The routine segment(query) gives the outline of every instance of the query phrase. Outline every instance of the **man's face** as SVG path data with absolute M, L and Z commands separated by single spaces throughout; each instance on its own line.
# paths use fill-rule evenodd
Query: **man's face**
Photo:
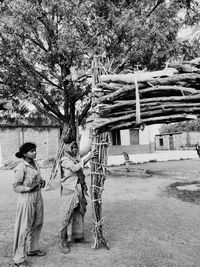
M 36 149 L 33 149 L 24 154 L 25 157 L 29 159 L 35 159 L 36 157 Z
M 71 149 L 73 155 L 76 156 L 78 152 L 78 148 L 76 144 L 74 144 Z

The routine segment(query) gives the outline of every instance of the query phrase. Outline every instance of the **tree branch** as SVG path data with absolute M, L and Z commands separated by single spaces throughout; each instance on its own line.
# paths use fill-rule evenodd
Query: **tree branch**
M 39 102 L 38 104 L 39 100 L 34 99 L 31 101 L 32 103 L 37 109 L 40 113 L 45 113 L 46 115 L 51 117 L 56 120 L 60 123 L 62 124 L 63 122 L 62 120 L 53 114 L 49 112 L 49 108 L 48 110 L 43 106 L 45 108 L 42 108 L 40 104 Z
M 29 62 L 28 62 L 23 58 L 19 59 L 20 61 L 24 66 L 26 71 L 27 71 L 27 69 L 32 73 L 34 73 L 38 75 L 48 82 L 50 84 L 62 90 L 64 89 L 60 86 L 56 84 L 47 78 L 46 75 L 45 75 L 42 73 L 38 71 L 33 67 L 35 66 L 30 65 Z
M 86 115 L 88 112 L 91 106 L 91 100 L 85 107 L 82 112 L 79 116 L 78 118 L 79 124 L 80 126 L 83 120 L 86 116 Z
M 55 105 L 53 108 L 52 106 L 47 104 L 48 103 L 45 103 L 44 99 L 41 98 L 40 100 L 42 104 L 45 108 L 45 109 L 50 111 L 55 115 L 56 115 L 59 120 L 62 121 L 64 120 L 64 116 L 63 115 L 57 108 L 56 106 L 57 111 L 56 109 L 55 111 Z
M 164 0 L 157 0 L 157 2 L 155 6 L 153 8 L 147 15 L 146 17 L 149 17 L 158 7 L 158 6 L 164 2 L 166 1 Z

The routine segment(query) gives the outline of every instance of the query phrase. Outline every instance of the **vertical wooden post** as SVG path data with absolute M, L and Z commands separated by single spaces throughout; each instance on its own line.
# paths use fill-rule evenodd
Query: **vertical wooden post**
M 46 185 L 45 190 L 47 191 L 51 189 L 52 188 L 51 184 L 52 182 L 55 178 L 58 172 L 60 164 L 60 160 L 62 156 L 64 148 L 64 142 L 63 138 L 64 138 L 68 129 L 67 125 L 65 124 L 64 123 L 62 134 L 60 140 L 59 148 L 57 156 L 53 163 L 53 166 L 51 172 L 50 177 Z
M 80 143 L 79 133 L 80 135 L 79 130 L 79 115 L 77 109 L 76 112 L 75 116 L 76 130 L 76 141 L 78 145 L 78 148 Z
M 96 102 L 95 95 L 96 84 L 98 81 L 98 65 L 97 56 L 95 56 L 93 60 L 92 68 L 93 72 L 92 91 L 92 117 L 93 121 L 92 132 L 92 151 L 97 150 L 99 154 L 98 158 L 94 158 L 91 162 L 91 187 L 90 194 L 91 192 L 92 210 L 92 215 L 94 224 L 93 233 L 94 239 L 94 243 L 93 248 L 98 248 L 102 245 L 109 249 L 109 247 L 103 235 L 103 229 L 102 224 L 103 226 L 102 207 L 102 194 L 104 187 L 104 182 L 106 178 L 107 153 L 108 149 L 108 145 L 110 141 L 108 133 L 104 133 L 98 136 L 95 129 L 95 122 L 98 116 L 94 111 L 94 107 Z
M 140 102 L 139 91 L 137 79 L 137 73 L 134 74 L 136 74 L 135 77 L 135 90 L 136 106 L 136 123 L 139 124 L 140 124 L 141 120 L 140 106 Z
M 93 232 L 94 238 L 94 243 L 93 248 L 98 248 L 102 245 L 109 249 L 109 247 L 103 235 L 103 227 L 102 204 L 102 193 L 104 189 L 104 182 L 106 178 L 107 153 L 108 149 L 109 141 L 109 137 L 108 133 L 104 133 L 100 135 L 94 135 L 93 138 L 93 149 L 97 150 L 99 153 L 99 157 L 92 160 L 91 165 L 91 193 L 92 209 L 92 213 L 94 224 Z

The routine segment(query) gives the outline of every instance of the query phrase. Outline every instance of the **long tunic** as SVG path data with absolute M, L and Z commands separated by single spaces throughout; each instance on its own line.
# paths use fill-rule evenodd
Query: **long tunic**
M 66 156 L 61 158 L 61 167 L 62 171 L 61 184 L 61 223 L 62 225 L 61 238 L 67 238 L 69 242 L 73 238 L 79 238 L 83 237 L 83 230 L 84 232 L 83 223 L 83 219 L 86 209 L 87 202 L 82 192 L 80 184 L 78 184 L 78 172 L 83 166 L 82 162 L 78 163 L 73 160 L 70 156 Z
M 14 242 L 13 255 L 13 259 L 15 263 L 19 263 L 24 261 L 26 257 L 26 251 L 25 249 L 27 240 L 28 251 L 33 251 L 38 249 L 40 233 L 42 228 L 44 218 L 43 217 L 43 201 L 41 193 L 41 190 L 31 192 L 30 189 L 33 184 L 36 180 L 41 182 L 41 176 L 39 166 L 35 161 L 35 164 L 37 169 L 33 168 L 30 164 L 23 160 L 14 170 L 14 179 L 13 188 L 16 193 L 19 193 L 17 207 L 17 211 L 15 225 Z

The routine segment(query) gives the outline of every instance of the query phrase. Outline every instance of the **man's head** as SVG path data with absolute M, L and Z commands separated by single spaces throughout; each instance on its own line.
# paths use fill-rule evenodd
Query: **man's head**
M 14 155 L 18 158 L 25 158 L 27 157 L 31 159 L 35 159 L 36 155 L 36 144 L 29 142 L 22 144 L 19 149 L 19 151 Z
M 76 142 L 73 142 L 71 145 L 71 151 L 74 156 L 76 156 L 78 152 L 78 146 Z

